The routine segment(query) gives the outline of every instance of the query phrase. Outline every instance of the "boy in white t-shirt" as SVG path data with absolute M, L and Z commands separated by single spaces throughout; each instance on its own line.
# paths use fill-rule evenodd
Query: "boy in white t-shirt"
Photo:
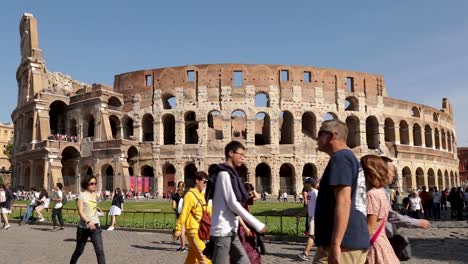
M 308 176 L 304 181 L 304 187 L 307 191 L 307 197 L 304 198 L 307 199 L 307 206 L 305 206 L 297 216 L 297 222 L 299 222 L 301 216 L 307 211 L 308 218 L 307 221 L 309 230 L 308 235 L 309 237 L 305 248 L 303 253 L 299 254 L 298 257 L 305 261 L 309 260 L 309 255 L 314 243 L 314 219 L 316 203 L 317 198 L 318 194 L 318 190 L 316 188 L 316 180 Z
M 63 201 L 63 191 L 62 193 L 63 184 L 58 182 L 54 190 L 54 196 L 52 200 L 55 204 L 53 210 L 52 216 L 53 226 L 52 231 L 64 230 L 64 223 L 62 215 Z M 60 225 L 60 227 L 58 227 L 57 222 L 57 218 Z

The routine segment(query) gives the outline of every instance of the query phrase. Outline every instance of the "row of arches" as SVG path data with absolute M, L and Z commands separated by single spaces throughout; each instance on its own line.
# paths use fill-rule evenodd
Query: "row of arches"
M 454 187 L 458 187 L 458 176 L 457 172 L 449 171 L 447 170 L 443 171 L 440 169 L 437 170 L 437 174 L 433 168 L 429 168 L 426 173 L 420 166 L 414 170 L 414 180 L 413 177 L 413 172 L 409 167 L 405 166 L 401 171 L 402 181 L 400 185 L 404 191 L 408 191 L 419 188 L 423 186 L 431 187 L 436 186 L 440 189 L 442 189 Z

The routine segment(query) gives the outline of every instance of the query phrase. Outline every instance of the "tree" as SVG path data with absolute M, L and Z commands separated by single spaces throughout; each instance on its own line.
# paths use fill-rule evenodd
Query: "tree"
M 10 160 L 13 154 L 13 145 L 10 141 L 5 147 L 4 153 L 8 158 Z

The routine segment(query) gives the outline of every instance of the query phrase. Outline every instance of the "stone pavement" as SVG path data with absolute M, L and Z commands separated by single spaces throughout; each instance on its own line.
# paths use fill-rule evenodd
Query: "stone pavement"
M 35 264 L 68 263 L 75 246 L 75 227 L 69 227 L 62 231 L 53 232 L 49 231 L 51 227 L 47 225 L 35 225 L 19 226 L 14 222 L 9 230 L 0 230 L 0 263 L 11 264 Z M 171 240 L 171 235 L 167 233 L 154 233 L 123 231 L 116 230 L 111 232 L 103 231 L 105 252 L 108 263 L 183 263 L 187 253 L 175 252 L 178 245 Z M 410 237 L 412 244 L 414 258 L 406 263 L 468 263 L 468 225 L 466 221 L 438 221 L 428 230 L 414 229 L 406 229 L 402 231 Z M 268 255 L 263 256 L 263 263 L 293 263 L 300 262 L 296 256 L 303 248 L 303 243 L 285 242 L 267 242 Z M 80 259 L 79 263 L 96 263 L 92 244 L 88 243 L 84 253 Z

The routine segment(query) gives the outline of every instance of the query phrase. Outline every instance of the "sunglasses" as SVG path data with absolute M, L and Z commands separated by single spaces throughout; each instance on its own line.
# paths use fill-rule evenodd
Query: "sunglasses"
M 87 185 L 95 186 L 93 185 L 97 185 L 97 183 L 95 182 L 91 182 Z

